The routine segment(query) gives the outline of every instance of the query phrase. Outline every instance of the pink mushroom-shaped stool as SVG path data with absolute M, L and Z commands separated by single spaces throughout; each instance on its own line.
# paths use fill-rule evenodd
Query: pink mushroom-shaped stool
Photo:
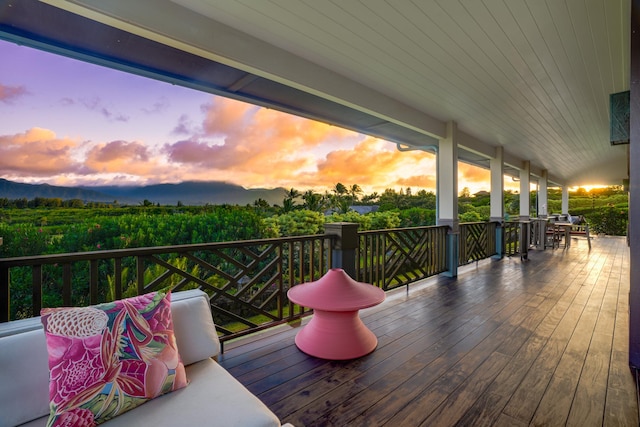
M 300 350 L 312 356 L 332 360 L 346 360 L 361 357 L 373 351 L 377 345 L 377 338 L 364 324 L 358 314 L 358 310 L 376 305 L 385 300 L 385 294 L 383 290 L 369 284 L 355 281 L 345 273 L 343 269 L 335 268 L 328 271 L 323 277 L 316 281 L 302 284 L 291 288 L 287 294 L 290 301 L 314 309 L 314 315 L 308 324 L 300 330 L 295 339 L 295 343 Z

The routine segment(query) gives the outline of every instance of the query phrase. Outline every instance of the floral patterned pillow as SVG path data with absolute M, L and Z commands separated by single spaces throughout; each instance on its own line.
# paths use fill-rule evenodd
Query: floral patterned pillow
M 136 297 L 89 307 L 73 308 L 48 308 L 41 311 L 41 317 L 46 336 L 49 358 L 50 380 L 49 390 L 51 411 L 47 426 L 95 426 L 163 394 L 187 386 L 184 366 L 178 354 L 173 329 L 170 306 L 170 293 L 151 293 Z

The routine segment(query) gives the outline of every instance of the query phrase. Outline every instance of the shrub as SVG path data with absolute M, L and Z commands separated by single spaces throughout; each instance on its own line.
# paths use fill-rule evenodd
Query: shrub
M 322 213 L 308 210 L 297 210 L 263 219 L 264 228 L 277 235 L 272 237 L 289 236 L 311 235 L 323 232 L 324 216 Z
M 609 206 L 603 208 L 597 209 L 590 214 L 586 219 L 590 226 L 590 230 L 594 233 L 601 233 L 609 235 L 617 235 L 621 236 L 627 234 L 628 214 L 628 208 L 622 207 Z
M 482 221 L 482 219 L 479 213 L 474 210 L 475 211 L 469 211 L 459 215 L 459 220 L 461 223 L 476 222 Z
M 436 217 L 435 210 L 431 209 L 419 208 L 411 208 L 399 212 L 399 217 L 401 221 L 401 227 L 407 227 L 430 226 L 435 225 L 436 221 Z
M 28 224 L 8 225 L 10 224 L 0 223 L 0 234 L 3 238 L 3 245 L 0 245 L 0 257 L 12 257 L 33 255 L 50 253 L 52 240 L 51 236 L 45 229 Z
M 326 217 L 325 221 L 326 223 L 337 222 L 350 222 L 359 224 L 359 231 L 374 230 L 396 228 L 401 225 L 400 214 L 399 212 L 395 211 L 373 212 L 362 215 L 354 211 L 350 211 L 343 214 L 335 213 Z

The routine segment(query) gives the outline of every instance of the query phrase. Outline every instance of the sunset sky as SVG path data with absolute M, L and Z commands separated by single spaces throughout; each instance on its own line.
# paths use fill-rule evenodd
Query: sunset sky
M 250 188 L 270 188 L 279 187 L 325 191 L 340 182 L 346 185 L 359 184 L 366 193 L 403 188 L 435 190 L 435 156 L 424 151 L 399 152 L 394 144 L 365 135 L 271 110 L 98 66 L 6 42 L 0 41 L 0 154 L 0 177 L 14 181 L 68 186 L 83 185 L 121 185 L 178 182 L 187 180 L 224 181 Z M 469 187 L 472 193 L 489 189 L 489 171 L 460 164 L 459 189 Z

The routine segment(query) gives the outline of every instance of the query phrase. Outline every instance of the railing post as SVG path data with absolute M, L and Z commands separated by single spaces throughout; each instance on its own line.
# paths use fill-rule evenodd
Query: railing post
M 4 266 L 0 266 L 0 322 L 5 322 L 9 321 L 10 315 L 10 305 L 9 268 Z
M 520 220 L 520 248 L 521 260 L 528 260 L 528 254 L 530 243 L 530 221 L 526 220 Z
M 496 223 L 495 236 L 495 255 L 492 256 L 492 258 L 497 259 L 502 259 L 504 256 L 504 243 L 503 239 L 504 233 L 504 221 L 501 219 L 496 220 L 492 219 L 491 221 Z
M 457 277 L 459 262 L 459 249 L 460 233 L 458 220 L 444 220 L 440 219 L 439 225 L 447 225 L 449 228 L 446 237 L 446 260 L 447 270 L 443 274 L 448 277 Z
M 325 234 L 338 236 L 333 240 L 332 247 L 332 268 L 341 268 L 351 277 L 356 279 L 356 254 L 359 244 L 358 230 L 359 224 L 355 223 L 341 222 L 337 223 L 329 223 L 325 224 Z
M 536 220 L 537 232 L 538 232 L 536 245 L 536 249 L 542 250 L 546 249 L 546 232 L 547 218 L 539 218 Z
M 459 262 L 459 232 L 454 232 L 450 231 L 447 235 L 447 271 L 443 274 L 449 277 L 457 277 L 457 274 Z

